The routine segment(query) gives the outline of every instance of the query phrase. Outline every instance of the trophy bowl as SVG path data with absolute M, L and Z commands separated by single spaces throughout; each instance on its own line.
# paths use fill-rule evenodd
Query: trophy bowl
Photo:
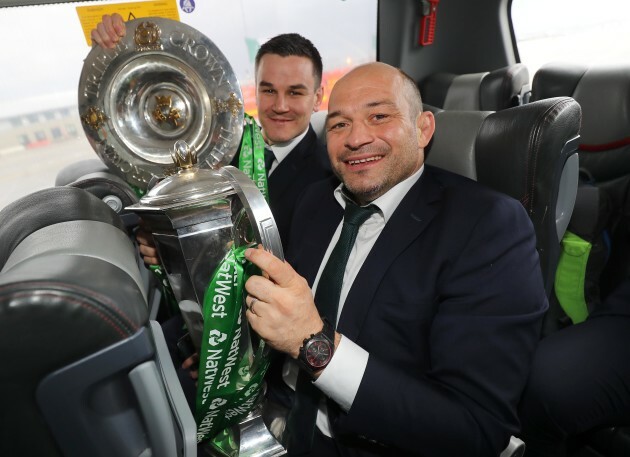
M 114 49 L 105 49 L 95 45 L 85 59 L 79 83 L 78 103 L 83 129 L 93 149 L 111 170 L 132 185 L 144 192 L 153 178 L 161 178 L 174 172 L 171 152 L 173 144 L 181 140 L 196 150 L 198 163 L 201 168 L 219 168 L 230 163 L 240 145 L 244 115 L 242 95 L 238 81 L 227 59 L 212 41 L 194 28 L 177 21 L 161 18 L 144 18 L 126 22 L 127 32 Z

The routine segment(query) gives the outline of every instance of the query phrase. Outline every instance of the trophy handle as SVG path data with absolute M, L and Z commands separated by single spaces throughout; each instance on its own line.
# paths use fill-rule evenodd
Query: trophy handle
M 262 194 L 258 189 L 253 181 L 249 177 L 236 167 L 227 165 L 216 170 L 228 179 L 233 186 L 246 212 L 251 223 L 256 238 L 262 244 L 264 249 L 272 253 L 281 260 L 284 260 L 283 248 L 278 230 L 274 219 L 268 204 Z

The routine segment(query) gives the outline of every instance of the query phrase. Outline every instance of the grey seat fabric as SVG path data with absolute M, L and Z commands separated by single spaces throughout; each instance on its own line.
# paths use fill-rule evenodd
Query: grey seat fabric
M 431 74 L 420 81 L 419 86 L 424 102 L 429 105 L 448 110 L 468 110 L 497 111 L 526 103 L 529 97 L 530 89 L 529 72 L 526 66 L 520 62 L 506 67 L 478 73 L 462 74 L 443 72 Z
M 133 229 L 138 224 L 138 217 L 132 212 L 125 210 L 125 208 L 138 202 L 139 198 L 133 188 L 121 178 L 114 174 L 100 159 L 87 159 L 69 165 L 58 172 L 55 181 L 55 186 L 70 186 L 85 189 L 105 202 L 118 214 L 129 229 Z
M 108 172 L 109 169 L 100 159 L 96 158 L 94 159 L 86 159 L 68 165 L 60 170 L 57 174 L 54 186 L 62 186 L 67 185 L 88 174 L 98 172 Z
M 324 143 L 326 142 L 326 138 L 325 125 L 327 112 L 326 110 L 322 110 L 316 112 L 312 114 L 310 123 L 318 137 L 318 139 Z
M 551 290 L 560 248 L 560 241 L 566 228 L 572 212 L 577 188 L 578 169 L 576 152 L 580 121 L 580 106 L 569 97 L 560 97 L 495 112 L 463 111 L 444 110 L 436 113 L 436 133 L 426 157 L 426 163 L 450 170 L 468 177 L 519 200 L 528 212 L 535 228 L 543 278 L 548 295 Z
M 188 408 L 165 346 L 159 349 L 160 331 L 148 319 L 147 301 L 133 246 L 119 217 L 100 199 L 80 188 L 62 186 L 39 191 L 15 201 L 0 212 L 0 324 L 1 363 L 0 382 L 0 455 L 41 456 L 136 456 L 148 451 L 154 455 L 183 455 L 181 449 L 194 449 L 195 426 L 190 411 L 182 413 L 171 399 L 177 398 Z M 180 423 L 187 423 L 190 437 L 187 445 Z M 150 410 L 160 413 L 157 423 L 146 413 Z M 154 397 L 149 403 L 143 398 L 143 391 Z M 170 369 L 173 379 L 162 374 Z

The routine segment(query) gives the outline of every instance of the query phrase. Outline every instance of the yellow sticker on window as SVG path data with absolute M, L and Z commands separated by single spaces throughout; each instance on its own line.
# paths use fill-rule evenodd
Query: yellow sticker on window
M 76 8 L 88 47 L 93 45 L 90 35 L 91 30 L 94 29 L 101 20 L 103 15 L 117 13 L 121 15 L 125 21 L 146 17 L 160 17 L 179 21 L 179 14 L 176 0 L 158 0 L 154 1 L 145 1 L 100 5 L 95 5 L 81 6 Z

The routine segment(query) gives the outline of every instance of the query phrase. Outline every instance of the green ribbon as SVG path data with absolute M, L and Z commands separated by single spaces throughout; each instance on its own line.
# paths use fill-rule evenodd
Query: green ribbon
M 268 194 L 267 171 L 265 167 L 264 153 L 265 145 L 261 131 L 253 117 L 245 113 L 245 119 L 242 139 L 239 160 L 239 169 L 253 181 L 268 203 Z
M 259 274 L 259 270 L 244 258 L 244 250 L 251 246 L 243 246 L 230 249 L 213 274 L 204 296 L 203 307 L 204 326 L 202 343 L 199 356 L 200 360 L 196 402 L 197 443 L 216 437 L 215 447 L 234 446 L 236 441 L 220 434 L 221 431 L 238 423 L 250 412 L 260 396 L 264 377 L 270 363 L 264 351 L 264 344 L 262 340 L 255 352 L 247 335 L 243 335 L 243 329 L 249 327 L 242 325 L 244 303 L 243 294 L 244 285 L 251 274 Z
M 572 321 L 575 324 L 582 322 L 588 317 L 588 309 L 585 297 L 585 281 L 587 264 L 592 245 L 587 241 L 572 233 L 566 230 L 562 240 L 562 250 L 560 256 L 555 278 L 554 288 L 556 296 L 563 310 Z
M 211 439 L 210 445 L 222 455 L 235 457 L 238 453 L 238 441 L 230 427 L 242 421 L 259 401 L 262 394 L 264 378 L 270 362 L 262 339 L 254 352 L 249 337 L 241 333 L 247 326 L 242 325 L 244 302 L 244 284 L 252 274 L 260 274 L 260 270 L 244 259 L 244 251 L 250 246 L 233 247 L 218 265 L 206 290 L 203 302 L 203 313 L 204 321 L 203 338 L 199 356 L 200 360 L 196 403 L 197 443 Z M 265 167 L 264 153 L 265 145 L 261 131 L 254 118 L 246 113 L 239 158 L 239 169 L 254 182 L 264 198 L 268 201 L 267 171 Z
M 142 189 L 139 187 L 132 184 L 129 184 L 132 189 L 134 192 L 138 197 L 138 198 L 142 198 L 146 193 L 146 190 Z

